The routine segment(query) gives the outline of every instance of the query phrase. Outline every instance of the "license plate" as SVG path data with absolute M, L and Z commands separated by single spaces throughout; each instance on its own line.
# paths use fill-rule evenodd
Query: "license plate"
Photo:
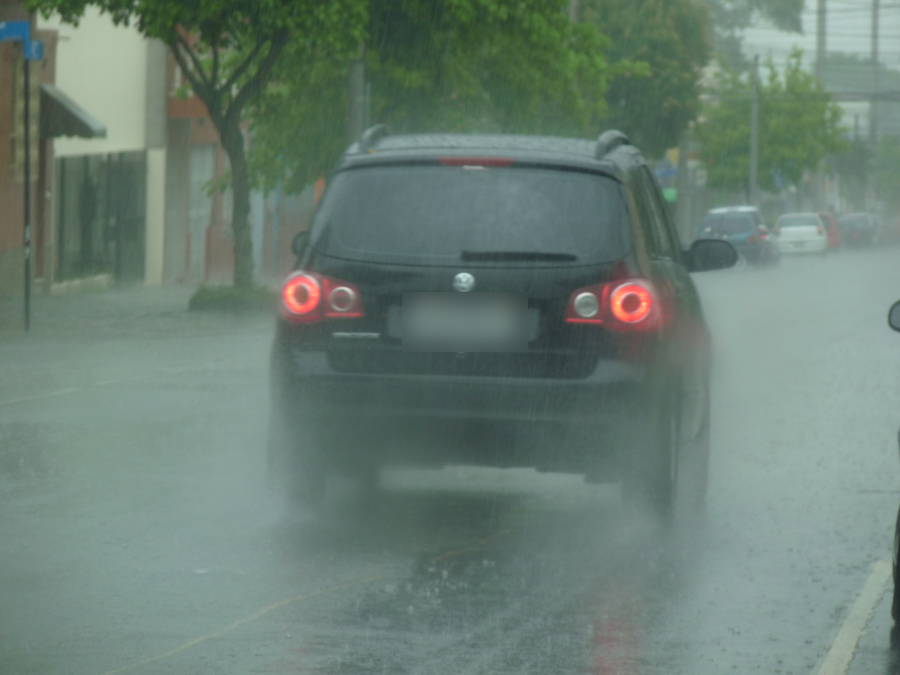
M 403 295 L 399 316 L 399 334 L 404 350 L 435 352 L 492 352 L 525 351 L 532 332 L 526 296 L 518 294 L 496 293 L 408 293 Z

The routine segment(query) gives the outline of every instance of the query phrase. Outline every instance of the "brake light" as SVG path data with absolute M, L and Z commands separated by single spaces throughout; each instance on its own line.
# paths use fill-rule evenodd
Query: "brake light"
M 289 322 L 301 324 L 317 323 L 325 319 L 338 318 L 360 318 L 364 316 L 363 308 L 359 291 L 353 284 L 310 272 L 300 271 L 290 276 L 283 286 L 281 298 L 281 314 Z
M 641 279 L 636 279 L 597 285 L 578 289 L 571 294 L 566 310 L 565 319 L 566 323 L 604 325 L 613 331 L 638 331 L 653 330 L 659 327 L 663 314 L 658 296 L 651 282 Z
M 439 164 L 446 166 L 464 166 L 487 167 L 510 167 L 513 163 L 513 158 L 495 157 L 452 156 L 438 157 Z

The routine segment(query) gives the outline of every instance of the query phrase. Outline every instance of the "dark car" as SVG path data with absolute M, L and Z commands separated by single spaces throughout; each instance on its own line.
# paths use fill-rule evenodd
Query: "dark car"
M 839 230 L 842 244 L 848 247 L 869 247 L 876 243 L 879 228 L 876 216 L 866 213 L 844 214 L 837 219 L 837 226 Z
M 704 218 L 697 235 L 697 239 L 722 239 L 731 243 L 742 257 L 750 264 L 758 266 L 769 266 L 776 265 L 781 261 L 778 247 L 771 239 L 757 209 L 753 207 L 722 207 L 710 211 Z
M 300 503 L 316 504 L 332 471 L 371 477 L 386 462 L 436 466 L 452 463 L 579 473 L 596 482 L 623 480 L 629 493 L 664 514 L 671 512 L 677 476 L 687 480 L 694 497 L 704 490 L 709 440 L 709 336 L 690 272 L 729 267 L 737 257 L 727 242 L 703 241 L 683 251 L 656 180 L 640 152 L 620 132 L 606 132 L 596 141 L 541 137 L 465 135 L 393 136 L 376 126 L 349 148 L 330 180 L 308 234 L 295 242 L 299 268 L 284 284 L 271 361 L 272 405 L 269 470 Z

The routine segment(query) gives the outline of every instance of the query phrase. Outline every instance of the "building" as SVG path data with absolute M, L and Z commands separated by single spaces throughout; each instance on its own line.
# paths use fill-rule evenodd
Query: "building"
M 108 15 L 101 15 L 96 8 L 90 6 L 77 27 L 61 23 L 57 18 L 37 20 L 40 30 L 57 33 L 55 84 L 78 105 L 96 115 L 107 131 L 104 138 L 60 138 L 54 142 L 55 165 L 52 196 L 53 226 L 53 283 L 100 275 L 119 283 L 162 284 L 165 219 L 166 117 L 166 85 L 167 49 L 161 42 L 144 38 L 134 27 L 115 26 Z

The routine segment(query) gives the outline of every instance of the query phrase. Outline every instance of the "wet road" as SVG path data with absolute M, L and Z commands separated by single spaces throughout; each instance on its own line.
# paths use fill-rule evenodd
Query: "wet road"
M 697 277 L 717 343 L 711 484 L 705 517 L 682 519 L 670 534 L 624 509 L 615 486 L 587 486 L 579 478 L 522 471 L 384 471 L 378 503 L 363 503 L 351 483 L 336 482 L 329 490 L 330 515 L 321 524 L 286 515 L 265 490 L 263 437 L 267 399 L 265 361 L 271 329 L 268 321 L 243 320 L 237 326 L 168 317 L 165 331 L 133 332 L 99 340 L 86 334 L 3 338 L 0 356 L 0 673 L 321 673 L 336 674 L 455 673 L 843 673 L 841 646 L 862 636 L 849 673 L 900 673 L 900 658 L 890 649 L 890 620 L 883 575 L 900 493 L 896 430 L 900 422 L 900 337 L 886 328 L 886 309 L 900 294 L 900 250 L 886 250 L 786 261 L 777 271 L 736 270 Z

